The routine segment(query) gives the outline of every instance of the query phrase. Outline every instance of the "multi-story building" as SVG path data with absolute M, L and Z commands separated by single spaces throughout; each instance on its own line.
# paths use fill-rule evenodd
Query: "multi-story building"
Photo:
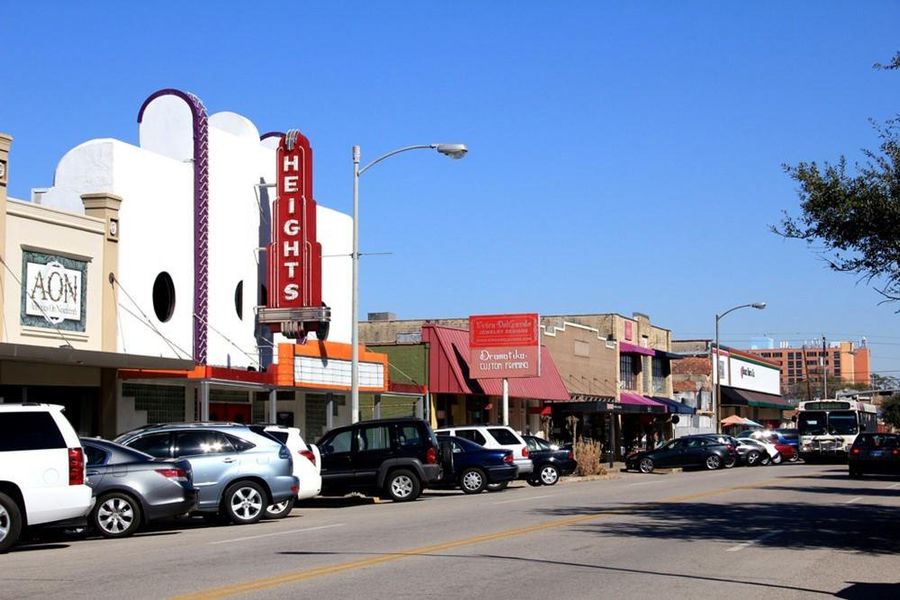
M 781 385 L 782 393 L 787 395 L 799 384 L 807 382 L 817 395 L 822 388 L 823 374 L 830 380 L 837 380 L 845 384 L 861 384 L 868 385 L 870 381 L 870 351 L 864 342 L 858 345 L 851 341 L 828 342 L 824 350 L 821 343 L 812 340 L 809 344 L 798 346 L 789 346 L 783 342 L 778 348 L 749 349 L 748 352 L 779 364 L 781 368 Z

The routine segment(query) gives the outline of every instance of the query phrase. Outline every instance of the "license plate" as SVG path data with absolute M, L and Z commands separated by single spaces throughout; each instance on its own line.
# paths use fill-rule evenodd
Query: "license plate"
M 875 457 L 880 457 L 883 455 L 883 451 L 878 450 L 876 451 L 872 451 L 870 452 L 870 456 L 874 458 Z

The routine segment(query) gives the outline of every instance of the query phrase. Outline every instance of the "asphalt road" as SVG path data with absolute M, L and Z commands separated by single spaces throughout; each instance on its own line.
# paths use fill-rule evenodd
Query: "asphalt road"
M 668 474 L 621 474 L 614 480 L 564 482 L 554 487 L 531 488 L 520 483 L 502 492 L 468 496 L 450 491 L 429 492 L 414 504 L 372 503 L 355 499 L 318 499 L 296 509 L 289 518 L 247 526 L 212 526 L 198 519 L 169 523 L 126 540 L 78 539 L 63 536 L 45 537 L 0 556 L 0 598 L 254 598 L 360 598 L 369 599 L 488 598 L 492 600 L 534 598 L 779 598 L 900 598 L 900 478 L 848 479 L 845 466 L 803 464 Z

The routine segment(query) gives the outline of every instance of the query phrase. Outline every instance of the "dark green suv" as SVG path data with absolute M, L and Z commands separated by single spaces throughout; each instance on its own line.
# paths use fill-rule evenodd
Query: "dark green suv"
M 325 434 L 317 443 L 322 459 L 322 495 L 334 496 L 355 492 L 388 497 L 397 502 L 415 500 L 428 484 L 439 479 L 441 472 L 439 445 L 436 436 L 426 421 L 413 418 L 396 418 L 360 422 L 353 425 L 337 428 Z

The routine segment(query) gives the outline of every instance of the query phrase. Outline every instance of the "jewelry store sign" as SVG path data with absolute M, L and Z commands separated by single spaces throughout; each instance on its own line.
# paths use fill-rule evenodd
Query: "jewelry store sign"
M 493 378 L 536 377 L 540 376 L 540 348 L 539 319 L 537 313 L 469 316 L 470 378 Z
M 86 290 L 85 290 L 87 262 L 66 257 L 29 251 L 24 251 L 23 256 L 23 272 L 21 324 L 27 326 L 62 329 L 81 332 L 85 331 Z

